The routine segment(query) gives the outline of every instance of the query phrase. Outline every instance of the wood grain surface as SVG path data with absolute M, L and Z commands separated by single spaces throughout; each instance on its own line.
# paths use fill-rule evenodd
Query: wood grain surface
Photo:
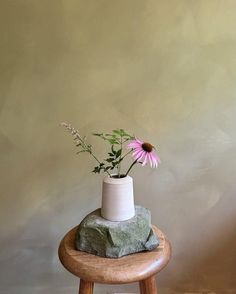
M 94 283 L 92 282 L 85 281 L 81 279 L 80 282 L 79 290 L 79 294 L 91 294 L 93 293 Z
M 156 280 L 155 275 L 152 276 L 146 279 L 139 282 L 140 294 L 156 294 L 157 292 Z
M 69 231 L 62 240 L 59 247 L 59 257 L 61 262 L 68 271 L 85 281 L 108 284 L 121 284 L 141 281 L 154 275 L 167 265 L 171 255 L 171 248 L 170 243 L 164 234 L 155 226 L 153 226 L 153 230 L 160 240 L 160 245 L 155 249 L 151 251 L 147 251 L 133 254 L 116 259 L 113 259 L 101 257 L 84 252 L 75 249 L 75 235 L 77 227 Z

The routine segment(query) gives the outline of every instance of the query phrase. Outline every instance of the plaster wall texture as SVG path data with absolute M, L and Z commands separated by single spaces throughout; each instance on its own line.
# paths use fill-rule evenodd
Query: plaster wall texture
M 87 155 L 76 156 L 70 136 L 58 126 L 61 121 L 71 121 L 84 135 L 95 131 L 109 131 L 120 126 L 157 146 L 162 163 L 157 171 L 146 168 L 134 168 L 133 173 L 136 203 L 149 208 L 152 213 L 152 221 L 168 234 L 173 246 L 173 260 L 158 278 L 160 294 L 186 293 L 223 294 L 236 293 L 236 231 L 236 189 L 235 185 L 236 157 L 236 1 L 192 0 L 132 0 L 128 1 L 32 0 L 2 0 L 0 4 L 0 170 L 1 174 L 0 227 L 1 232 L 0 251 L 1 270 L 0 279 L 0 294 L 77 293 L 78 280 L 65 271 L 58 261 L 57 248 L 60 240 L 67 230 L 79 223 L 86 214 L 100 206 L 102 177 L 91 174 L 94 163 Z M 125 289 L 131 292 L 137 292 L 137 285 L 105 287 L 99 284 L 95 293 L 105 293 Z M 89 135 L 88 140 L 97 146 L 97 156 L 104 157 L 103 143 Z

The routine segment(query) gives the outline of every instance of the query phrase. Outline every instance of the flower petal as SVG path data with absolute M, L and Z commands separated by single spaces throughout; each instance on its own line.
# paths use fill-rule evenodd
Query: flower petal
M 142 146 L 138 143 L 136 142 L 132 142 L 128 144 L 127 147 L 130 148 L 137 148 Z
M 144 159 L 143 164 L 142 162 L 142 166 L 145 166 L 147 162 L 148 157 L 148 153 L 146 153 Z
M 141 147 L 143 143 L 141 140 L 137 139 L 133 140 L 126 146 L 129 148 L 134 148 Z
M 136 138 L 130 142 L 127 146 L 129 149 L 133 149 L 134 152 L 132 154 L 133 158 L 139 162 L 141 162 L 143 167 L 144 166 L 145 166 L 149 160 L 149 162 L 151 167 L 155 168 L 156 167 L 157 167 L 160 162 L 161 162 L 159 157 L 154 151 L 154 150 L 147 152 L 149 151 L 144 150 L 142 144 L 143 146 L 144 142 L 137 138 Z
M 141 145 L 145 142 L 140 140 L 141 139 L 135 138 L 135 140 L 133 141 L 135 141 Z
M 135 155 L 135 159 L 138 161 L 141 161 L 144 155 L 145 155 L 145 151 L 141 150 Z
M 152 154 L 148 153 L 148 157 L 151 168 L 152 166 L 152 162 L 151 155 Z
M 157 161 L 152 151 L 149 155 L 152 162 L 152 165 L 155 166 L 157 162 Z
M 136 150 L 134 151 L 132 155 L 135 156 L 140 152 L 142 151 L 143 153 L 143 149 L 141 148 L 136 148 Z

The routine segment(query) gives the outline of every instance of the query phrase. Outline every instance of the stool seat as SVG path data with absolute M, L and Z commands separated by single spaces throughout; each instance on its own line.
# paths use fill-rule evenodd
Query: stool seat
M 146 279 L 154 275 L 167 265 L 171 255 L 171 248 L 170 243 L 162 231 L 155 226 L 153 226 L 153 231 L 159 237 L 160 244 L 157 248 L 151 251 L 147 251 L 133 254 L 116 259 L 107 258 L 101 257 L 84 252 L 76 250 L 75 245 L 75 235 L 77 227 L 69 231 L 62 240 L 59 247 L 59 257 L 61 262 L 68 271 L 85 281 L 108 284 L 122 284 L 136 282 Z

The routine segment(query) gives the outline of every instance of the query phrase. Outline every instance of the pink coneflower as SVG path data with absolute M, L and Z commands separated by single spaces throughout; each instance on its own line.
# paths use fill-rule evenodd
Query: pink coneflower
M 132 155 L 137 162 L 142 162 L 142 164 L 143 166 L 147 164 L 148 160 L 149 162 L 151 167 L 157 167 L 160 162 L 160 158 L 159 157 L 154 151 L 154 149 L 155 149 L 153 145 L 147 142 L 144 142 L 138 139 L 135 139 L 128 144 L 128 148 L 133 149 L 134 151 Z

